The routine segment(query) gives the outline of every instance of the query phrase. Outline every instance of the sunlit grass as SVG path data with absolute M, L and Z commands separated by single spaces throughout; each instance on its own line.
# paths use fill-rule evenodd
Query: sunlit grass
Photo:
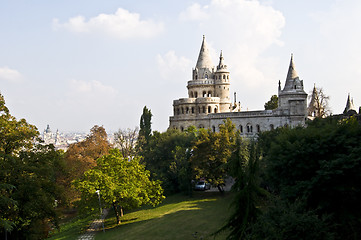
M 231 201 L 231 194 L 221 195 L 218 193 L 203 193 L 196 193 L 192 198 L 181 195 L 177 195 L 169 197 L 160 206 L 153 208 L 145 208 L 125 214 L 120 225 L 116 225 L 116 221 L 112 211 L 105 223 L 106 233 L 98 232 L 95 239 L 173 239 L 213 239 L 210 235 L 221 227 L 225 222 L 230 213 L 229 204 Z M 225 239 L 225 233 L 215 238 L 216 239 Z

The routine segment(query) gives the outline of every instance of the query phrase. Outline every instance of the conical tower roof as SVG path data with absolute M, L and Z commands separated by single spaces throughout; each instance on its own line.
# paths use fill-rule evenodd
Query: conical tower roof
M 350 111 L 352 110 L 356 112 L 357 112 L 355 107 L 354 106 L 353 102 L 350 98 L 350 94 L 348 94 L 348 98 L 346 104 L 346 106 L 343 113 L 346 114 Z
M 302 90 L 303 92 L 303 86 L 302 81 L 300 81 L 299 77 L 295 69 L 295 66 L 293 58 L 293 54 L 291 54 L 291 58 L 289 67 L 285 84 L 283 91 L 288 90 L 286 91 L 295 90 Z
M 196 66 L 196 68 L 200 69 L 203 68 L 207 68 L 211 69 L 214 66 L 209 52 L 208 45 L 205 39 L 205 37 L 203 34 L 203 39 L 199 55 Z
M 294 79 L 298 77 L 298 75 L 295 69 L 295 65 L 293 59 L 293 54 L 291 54 L 291 57 L 290 64 L 287 76 L 286 81 L 289 80 Z

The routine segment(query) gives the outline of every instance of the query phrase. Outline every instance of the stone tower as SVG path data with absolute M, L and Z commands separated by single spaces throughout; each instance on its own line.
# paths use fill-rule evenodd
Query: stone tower
M 294 126 L 298 125 L 300 121 L 305 121 L 307 114 L 307 93 L 304 91 L 303 80 L 300 80 L 296 71 L 294 62 L 292 54 L 284 88 L 281 91 L 281 87 L 279 83 L 278 95 L 279 99 L 278 110 L 282 112 L 282 115 L 286 115 L 290 116 L 290 125 Z

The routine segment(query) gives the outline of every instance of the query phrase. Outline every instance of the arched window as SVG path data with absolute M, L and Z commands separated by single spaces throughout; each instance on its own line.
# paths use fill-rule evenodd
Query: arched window
M 184 114 L 184 110 L 182 106 L 181 110 L 182 114 Z
M 225 79 L 225 75 L 223 75 L 223 79 Z
M 241 125 L 239 126 L 240 132 L 241 133 L 243 133 L 243 126 Z
M 205 127 L 201 124 L 200 126 L 199 124 L 199 128 L 203 128 Z
M 198 113 L 201 113 L 201 109 L 202 108 L 198 107 Z
M 208 75 L 206 73 L 205 75 L 205 79 L 208 79 Z
M 180 109 L 178 107 L 177 109 L 177 115 L 181 114 L 180 113 Z
M 251 124 L 247 124 L 247 133 L 252 133 L 253 132 L 253 128 Z
M 193 98 L 194 96 L 192 90 L 190 93 L 190 97 Z
M 198 92 L 195 92 L 195 98 L 199 97 L 198 96 Z
M 198 75 L 195 75 L 195 79 L 198 79 Z
M 216 127 L 214 126 L 212 126 L 212 131 L 215 132 L 216 131 Z
M 208 113 L 211 113 L 211 106 L 208 106 Z
M 192 114 L 194 113 L 194 107 L 191 108 Z
M 206 97 L 207 93 L 206 91 L 203 91 L 203 97 Z
M 274 125 L 272 124 L 270 124 L 270 129 L 273 130 L 274 130 Z
M 190 113 L 189 112 L 189 107 L 186 107 L 186 114 Z
M 212 91 L 208 91 L 208 97 L 212 97 Z
M 214 108 L 214 113 L 217 113 L 217 108 Z
M 203 113 L 207 112 L 206 111 L 206 110 L 205 106 L 202 107 Z
M 256 128 L 257 128 L 257 132 L 260 132 L 260 127 L 257 123 Z

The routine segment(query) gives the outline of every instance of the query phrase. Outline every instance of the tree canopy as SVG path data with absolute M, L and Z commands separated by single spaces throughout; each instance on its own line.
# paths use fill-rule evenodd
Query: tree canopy
M 92 169 L 88 170 L 80 180 L 75 181 L 76 188 L 80 190 L 82 194 L 82 200 L 91 203 L 96 203 L 96 190 L 99 190 L 102 198 L 106 207 L 113 207 L 115 214 L 117 217 L 117 222 L 119 225 L 123 209 L 128 210 L 139 207 L 145 204 L 157 205 L 164 199 L 163 190 L 160 185 L 160 181 L 153 181 L 149 179 L 150 175 L 149 171 L 145 170 L 145 166 L 139 163 L 139 158 L 127 159 L 129 158 L 124 158 L 118 149 L 114 149 L 107 155 L 105 155 L 97 160 L 97 166 Z
M 278 106 L 278 96 L 276 95 L 272 95 L 269 101 L 265 103 L 264 108 L 266 109 L 264 110 L 269 110 L 276 109 Z
M 56 227 L 58 219 L 54 207 L 55 200 L 60 198 L 61 192 L 55 182 L 56 177 L 61 166 L 61 153 L 55 151 L 53 145 L 44 146 L 39 143 L 37 138 L 39 134 L 35 126 L 27 123 L 25 119 L 16 120 L 10 113 L 5 104 L 4 97 L 0 94 L 0 184 L 0 230 L 1 236 L 7 235 L 9 239 L 41 239 L 47 235 L 47 221 L 50 220 Z

